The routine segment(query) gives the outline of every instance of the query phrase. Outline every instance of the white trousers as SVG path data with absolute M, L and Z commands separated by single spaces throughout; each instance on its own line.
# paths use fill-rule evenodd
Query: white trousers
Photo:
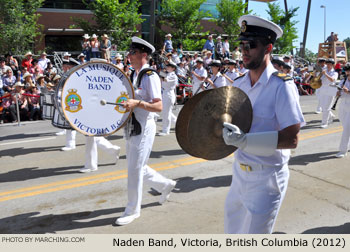
M 319 89 L 316 89 L 315 93 L 317 98 L 318 102 L 316 109 L 316 111 L 321 111 L 322 110 L 321 106 L 320 95 Z
M 160 192 L 169 184 L 170 180 L 166 178 L 159 173 L 148 166 L 147 164 L 152 148 L 156 131 L 156 122 L 152 119 L 148 119 L 145 124 L 140 122 L 143 128 L 141 134 L 137 136 L 131 136 L 126 143 L 126 151 L 128 166 L 128 202 L 125 210 L 125 214 L 130 215 L 140 213 L 141 207 L 143 184 L 144 183 Z
M 322 123 L 323 125 L 327 125 L 329 120 L 331 116 L 335 116 L 331 113 L 331 108 L 333 103 L 334 97 L 335 96 L 321 95 L 320 98 L 320 103 L 322 110 Z
M 86 136 L 85 158 L 85 163 L 84 168 L 88 168 L 94 170 L 98 169 L 98 154 L 97 147 L 101 148 L 104 151 L 112 155 L 116 156 L 117 154 L 116 152 L 117 146 L 114 145 L 105 138 L 103 137 L 98 137 Z
M 225 203 L 225 216 L 224 214 L 225 233 L 244 234 L 254 234 L 271 233 L 275 224 L 276 218 L 285 195 L 287 188 L 289 176 L 289 172 L 288 165 L 285 165 L 281 168 L 267 168 L 255 171 L 243 171 L 240 167 L 239 163 L 235 159 L 233 166 L 233 171 L 232 182 Z
M 75 140 L 76 138 L 76 130 L 72 130 L 68 129 L 66 131 L 66 147 L 73 148 L 77 147 L 76 146 Z
M 175 96 L 174 90 L 169 90 L 171 91 L 163 91 L 162 98 L 163 107 L 162 112 L 162 132 L 168 134 L 170 133 L 171 123 L 176 121 L 177 117 L 173 114 L 172 109 L 174 105 L 176 97 Z
M 346 104 L 345 105 L 345 101 L 341 100 L 341 102 L 339 110 L 339 118 L 342 124 L 343 128 L 342 136 L 341 139 L 339 147 L 339 151 L 345 153 L 348 151 L 350 143 L 350 109 L 349 107 L 350 103 Z

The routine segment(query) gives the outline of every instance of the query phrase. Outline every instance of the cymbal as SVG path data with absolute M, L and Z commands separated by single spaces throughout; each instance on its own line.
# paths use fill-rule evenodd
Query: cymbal
M 213 91 L 211 90 L 208 90 L 201 92 L 194 96 L 186 102 L 182 109 L 180 111 L 178 115 L 175 129 L 176 135 L 177 140 L 181 148 L 187 153 L 191 155 L 196 157 L 195 151 L 191 148 L 191 145 L 189 141 L 188 134 L 188 128 L 191 116 L 192 116 L 193 109 L 196 105 L 199 100 L 208 92 Z
M 176 125 L 176 135 L 180 146 L 189 154 L 193 156 L 209 160 L 215 160 L 223 158 L 234 152 L 237 148 L 234 146 L 226 145 L 222 137 L 223 122 L 228 122 L 237 125 L 243 132 L 248 133 L 251 126 L 253 113 L 251 104 L 248 96 L 243 91 L 238 88 L 229 86 L 219 88 L 202 92 L 189 100 L 182 109 L 178 117 Z

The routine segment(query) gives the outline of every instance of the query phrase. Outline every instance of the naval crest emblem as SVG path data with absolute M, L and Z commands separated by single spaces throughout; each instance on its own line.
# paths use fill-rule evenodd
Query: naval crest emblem
M 77 90 L 75 89 L 69 89 L 68 92 L 68 94 L 65 99 L 65 106 L 66 104 L 65 110 L 69 111 L 69 112 L 73 113 L 77 112 L 82 109 L 82 100 L 80 96 L 80 95 L 77 94 Z

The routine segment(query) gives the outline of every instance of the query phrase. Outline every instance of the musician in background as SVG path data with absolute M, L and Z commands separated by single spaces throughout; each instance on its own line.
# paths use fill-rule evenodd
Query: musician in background
M 211 67 L 212 74 L 210 78 L 208 76 L 205 80 L 209 85 L 208 84 L 207 89 L 212 89 L 221 87 L 226 86 L 226 80 L 225 78 L 220 71 L 220 69 L 222 65 L 220 60 L 213 60 L 209 65 L 210 69 Z
M 290 149 L 297 148 L 299 129 L 305 123 L 297 96 L 294 82 L 292 78 L 279 74 L 275 69 L 270 61 L 270 56 L 274 43 L 283 33 L 282 29 L 272 22 L 253 15 L 245 15 L 238 18 L 241 31 L 239 38 L 244 67 L 249 70 L 245 75 L 235 80 L 234 86 L 239 88 L 247 94 L 251 102 L 253 110 L 252 124 L 248 133 L 244 133 L 235 125 L 228 123 L 224 123 L 223 136 L 225 143 L 237 147 L 234 158 L 232 182 L 225 202 L 225 233 L 271 233 L 278 213 L 286 192 L 289 176 L 288 162 L 290 157 Z
M 195 95 L 200 92 L 204 90 L 205 90 L 204 83 L 204 81 L 208 75 L 206 70 L 203 66 L 203 61 L 201 58 L 197 58 L 196 63 L 196 67 L 192 72 L 192 91 L 193 95 Z
M 159 133 L 159 136 L 163 136 L 168 135 L 170 134 L 171 122 L 175 123 L 177 119 L 177 118 L 172 112 L 175 103 L 176 97 L 175 93 L 175 89 L 178 84 L 178 78 L 175 72 L 175 71 L 177 67 L 175 63 L 175 62 L 170 61 L 166 66 L 166 71 L 167 73 L 165 78 L 162 78 L 161 84 L 162 86 L 162 102 L 163 106 L 162 115 L 162 132 Z
M 338 73 L 334 70 L 333 65 L 334 67 L 334 60 L 331 58 L 327 59 L 326 58 L 326 63 L 327 69 L 322 71 L 322 78 L 321 76 L 322 85 L 319 89 L 320 103 L 322 110 L 322 119 L 321 128 L 327 128 L 329 124 L 333 122 L 335 116 L 331 111 L 331 109 L 337 90 L 335 86 L 337 78 L 338 78 Z
M 283 60 L 285 64 L 284 63 L 285 68 L 290 68 L 288 72 L 288 75 L 292 77 L 293 77 L 294 73 L 294 70 L 293 61 L 290 55 L 284 55 Z
M 126 225 L 130 223 L 140 216 L 142 196 L 143 182 L 161 193 L 159 203 L 162 204 L 167 201 L 171 192 L 174 188 L 176 184 L 175 180 L 168 179 L 147 165 L 148 160 L 151 153 L 156 131 L 156 124 L 152 112 L 162 112 L 161 84 L 159 76 L 149 67 L 148 62 L 151 54 L 156 50 L 149 42 L 137 37 L 133 37 L 128 56 L 135 71 L 131 77 L 133 80 L 133 85 L 135 89 L 135 99 L 128 99 L 124 106 L 127 111 L 133 110 L 131 121 L 132 125 L 125 128 L 126 148 L 126 152 L 128 167 L 128 202 L 124 214 L 115 221 L 116 225 Z M 138 76 L 141 72 L 146 74 Z M 143 69 L 147 69 L 147 71 L 142 72 Z
M 249 71 L 248 70 L 248 69 L 245 68 L 243 64 L 243 61 L 242 60 L 238 61 L 239 68 L 238 66 L 239 75 L 242 76 Z
M 238 76 L 239 78 L 239 73 L 237 67 L 236 61 L 229 59 L 229 62 L 227 63 L 228 67 L 228 70 L 223 75 L 226 79 L 227 85 L 233 85 L 234 81 Z
M 282 58 L 276 55 L 277 56 L 274 56 L 271 60 L 272 63 L 275 69 L 281 73 L 283 73 L 283 68 L 284 62 Z
M 341 96 L 341 98 L 340 96 L 341 101 L 339 109 L 339 117 L 341 124 L 342 122 L 343 130 L 342 135 L 339 147 L 339 151 L 336 155 L 336 157 L 341 158 L 345 157 L 347 154 L 349 149 L 350 141 L 350 63 L 347 63 L 344 67 L 344 68 L 346 75 L 346 79 L 344 79 L 341 92 L 340 90 L 339 92 Z
M 176 73 L 178 77 L 180 82 L 184 84 L 188 82 L 187 74 L 189 70 L 189 68 L 187 64 L 186 66 L 184 61 L 181 61 L 178 65 L 177 70 L 176 68 Z
M 322 112 L 320 96 L 320 90 L 319 88 L 315 90 L 315 93 L 318 100 L 318 102 L 315 113 L 318 114 L 320 114 Z M 323 71 L 327 69 L 326 62 L 325 64 L 326 60 L 323 58 L 318 58 L 317 65 L 321 67 Z

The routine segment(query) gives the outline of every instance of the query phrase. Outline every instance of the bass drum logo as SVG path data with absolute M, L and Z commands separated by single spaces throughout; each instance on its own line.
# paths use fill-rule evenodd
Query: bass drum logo
M 116 99 L 116 103 L 125 103 L 129 98 L 127 93 L 123 92 L 122 92 L 120 96 Z M 126 113 L 126 109 L 122 106 L 117 105 L 114 109 L 118 111 L 120 113 Z
M 69 111 L 69 112 L 73 113 L 77 112 L 82 109 L 82 100 L 80 96 L 80 95 L 77 94 L 77 90 L 75 89 L 69 89 L 68 92 L 68 94 L 65 99 L 65 106 L 66 104 L 65 110 Z

